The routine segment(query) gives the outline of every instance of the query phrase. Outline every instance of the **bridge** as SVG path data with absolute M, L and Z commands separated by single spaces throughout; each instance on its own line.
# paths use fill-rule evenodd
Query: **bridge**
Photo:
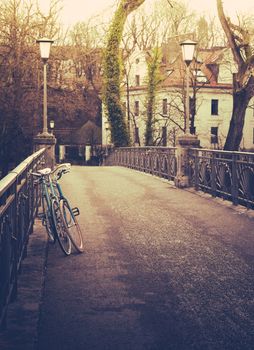
M 214 162 L 209 177 L 205 171 L 206 182 L 199 176 L 199 189 L 214 191 L 208 194 L 191 189 L 182 190 L 176 187 L 172 181 L 174 152 L 162 150 L 156 153 L 153 149 L 140 151 L 139 155 L 130 149 L 116 152 L 108 162 L 117 162 L 130 168 L 115 166 L 91 167 L 72 167 L 72 171 L 62 179 L 64 191 L 74 205 L 80 206 L 80 221 L 84 234 L 86 248 L 84 254 L 64 257 L 58 246 L 48 244 L 44 291 L 32 340 L 30 335 L 31 349 L 36 338 L 36 349 L 193 349 L 252 349 L 254 337 L 253 302 L 254 298 L 253 279 L 254 240 L 253 235 L 253 210 L 231 204 L 227 199 L 233 199 L 219 181 L 215 189 L 212 181 L 214 168 L 219 164 L 218 159 L 223 159 L 225 174 L 233 169 L 226 166 L 233 158 L 218 155 L 198 154 L 199 160 L 203 165 L 204 158 Z M 4 252 L 3 247 L 9 246 L 5 236 L 6 232 L 14 232 L 14 225 L 11 219 L 11 198 L 18 193 L 15 203 L 25 203 L 19 210 L 23 210 L 22 232 L 31 231 L 29 223 L 33 218 L 38 196 L 33 192 L 33 203 L 26 200 L 33 188 L 27 185 L 28 167 L 39 167 L 44 154 L 42 150 L 21 165 L 20 170 L 8 175 L 15 189 L 2 192 L 1 211 L 8 211 L 1 223 L 1 263 L 8 258 L 11 266 L 10 293 L 5 297 L 10 301 L 18 291 L 13 272 L 14 260 L 22 263 L 22 259 L 13 258 L 13 254 Z M 3 323 L 7 320 L 7 329 L 0 334 L 1 349 L 22 349 L 25 334 L 14 337 L 8 324 L 8 308 L 3 306 L 3 297 L 1 307 Z M 12 239 L 21 258 L 27 238 L 22 234 L 22 240 Z M 252 169 L 246 158 L 237 159 L 235 154 L 234 162 L 240 164 L 241 169 Z M 243 187 L 247 183 L 242 181 L 237 201 L 244 202 Z M 31 235 L 32 240 L 41 229 L 37 222 Z M 1 274 L 2 282 L 8 271 L 6 262 Z M 245 204 L 251 206 L 250 194 Z M 228 184 L 229 178 L 226 174 L 224 182 Z M 34 282 L 26 280 L 28 285 Z

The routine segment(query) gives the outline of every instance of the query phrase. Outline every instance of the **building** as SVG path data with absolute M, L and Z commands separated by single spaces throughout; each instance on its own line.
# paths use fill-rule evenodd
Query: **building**
M 229 126 L 232 109 L 232 74 L 236 68 L 232 58 L 230 49 L 223 47 L 215 47 L 210 49 L 199 49 L 196 57 L 191 64 L 190 101 L 190 126 L 200 140 L 201 146 L 205 148 L 223 148 Z M 176 40 L 172 39 L 161 47 L 160 70 L 161 82 L 157 85 L 153 124 L 154 138 L 154 145 L 171 146 L 176 145 L 176 136 L 183 132 L 185 125 L 184 111 L 185 91 L 185 69 L 179 44 Z M 126 113 L 126 119 L 131 132 L 132 144 L 143 146 L 146 124 L 147 76 L 147 56 L 149 52 L 135 50 L 125 63 L 126 76 L 123 85 L 123 102 Z M 251 104 L 246 113 L 244 132 L 241 148 L 251 150 L 254 146 L 254 113 Z M 103 144 L 108 144 L 108 132 L 105 126 L 106 120 L 104 116 Z

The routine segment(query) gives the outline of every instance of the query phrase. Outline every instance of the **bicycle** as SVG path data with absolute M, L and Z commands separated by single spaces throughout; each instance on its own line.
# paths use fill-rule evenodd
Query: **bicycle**
M 71 207 L 67 199 L 63 194 L 61 187 L 58 181 L 62 175 L 70 171 L 70 163 L 66 163 L 60 165 L 52 171 L 49 167 L 41 170 L 36 173 L 32 173 L 32 175 L 38 178 L 38 182 L 41 186 L 42 207 L 43 211 L 41 215 L 43 225 L 45 226 L 50 240 L 54 243 L 57 239 L 60 246 L 65 255 L 71 255 L 72 244 L 79 253 L 84 252 L 84 244 L 81 230 L 76 218 L 79 213 L 78 208 L 71 208 Z
M 78 222 L 76 218 L 80 213 L 77 207 L 72 208 L 68 200 L 64 195 L 61 187 L 58 181 L 63 174 L 70 172 L 70 163 L 65 163 L 60 165 L 55 169 L 52 172 L 51 178 L 54 186 L 55 186 L 57 195 L 60 205 L 60 209 L 66 223 L 71 241 L 76 250 L 80 253 L 84 251 L 84 243 L 81 229 Z

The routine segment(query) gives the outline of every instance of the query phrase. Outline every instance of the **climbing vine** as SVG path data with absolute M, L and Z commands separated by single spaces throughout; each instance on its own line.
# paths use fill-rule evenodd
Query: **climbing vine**
M 148 70 L 147 103 L 146 129 L 145 132 L 145 146 L 152 146 L 154 142 L 154 122 L 156 95 L 156 91 L 158 86 L 161 81 L 161 75 L 159 70 L 161 61 L 161 53 L 159 48 L 155 48 L 148 56 L 147 62 L 148 66 Z
M 140 6 L 145 0 L 121 0 L 119 5 L 114 15 L 109 31 L 105 50 L 103 67 L 104 75 L 104 83 L 103 98 L 106 109 L 107 116 L 110 124 L 112 141 L 115 146 L 128 146 L 130 139 L 125 119 L 121 102 L 121 93 L 120 88 L 122 63 L 121 58 L 120 45 L 126 20 L 129 14 Z

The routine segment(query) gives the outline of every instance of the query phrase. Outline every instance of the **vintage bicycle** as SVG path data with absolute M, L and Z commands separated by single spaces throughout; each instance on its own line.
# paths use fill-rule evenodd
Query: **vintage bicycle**
M 31 174 L 36 178 L 37 178 L 36 183 L 40 185 L 41 191 L 42 211 L 39 215 L 43 224 L 46 228 L 50 241 L 54 242 L 58 241 L 61 248 L 65 255 L 70 255 L 72 251 L 72 246 L 74 246 L 77 251 L 81 253 L 84 251 L 84 243 L 81 229 L 76 217 L 80 214 L 78 207 L 72 208 L 68 200 L 64 195 L 59 181 L 63 174 L 69 173 L 71 165 L 68 163 L 58 165 L 54 170 L 47 168 L 40 170 L 36 173 L 32 172 Z

